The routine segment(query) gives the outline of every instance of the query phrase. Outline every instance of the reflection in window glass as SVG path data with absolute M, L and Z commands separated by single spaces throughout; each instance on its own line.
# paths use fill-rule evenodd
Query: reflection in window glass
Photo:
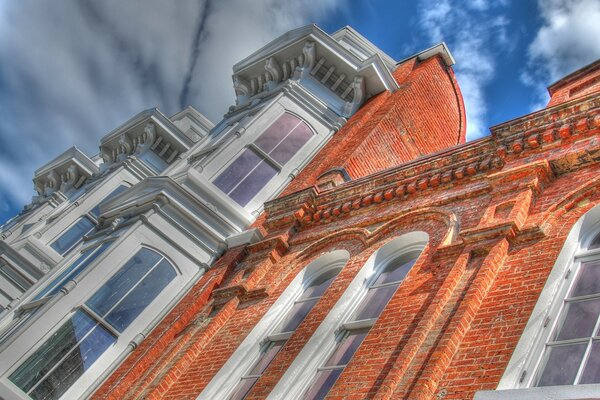
M 240 205 L 245 206 L 279 171 L 279 167 L 287 163 L 304 145 L 314 135 L 308 125 L 298 118 L 288 113 L 284 113 L 249 147 L 244 150 L 213 182 L 220 190 L 227 194 Z
M 337 345 L 334 351 L 325 364 L 325 367 L 319 370 L 313 384 L 303 399 L 323 399 L 332 387 L 339 376 L 368 333 L 368 331 L 355 331 L 353 332 L 347 332 L 347 334 Z
M 569 385 L 587 383 L 600 383 L 600 373 L 597 369 L 600 365 L 600 328 L 597 328 L 600 315 L 600 261 L 596 260 L 581 263 L 573 286 L 565 300 L 559 316 L 558 322 L 546 345 L 542 359 L 541 368 L 537 374 L 535 385 L 540 386 Z
M 33 399 L 59 399 L 77 380 L 117 339 L 115 332 L 123 332 L 176 276 L 175 269 L 164 257 L 152 250 L 144 248 L 138 252 L 86 302 L 85 306 L 78 310 L 22 364 L 9 376 L 10 380 Z
M 295 302 L 292 308 L 287 314 L 284 319 L 274 331 L 276 333 L 292 333 L 300 324 L 338 274 L 339 269 L 334 269 L 324 273 L 312 281 Z M 287 339 L 282 340 L 270 341 L 263 346 L 260 356 L 248 373 L 242 377 L 229 400 L 239 400 L 244 399 L 259 378 L 287 341 Z
M 71 249 L 82 240 L 84 236 L 92 232 L 94 228 L 94 223 L 87 218 L 81 218 L 50 245 L 53 249 L 62 255 L 66 254 Z
M 79 310 L 63 325 L 8 378 L 33 399 L 58 399 L 104 352 L 108 347 L 116 341 L 116 337 L 94 320 L 85 312 Z
M 399 258 L 388 264 L 385 269 L 381 271 L 352 315 L 349 322 L 363 321 L 369 323 L 367 328 L 346 330 L 340 334 L 340 338 L 333 353 L 322 367 L 318 369 L 317 374 L 305 395 L 304 399 L 321 399 L 325 397 L 336 381 L 368 333 L 373 323 L 381 314 L 418 257 L 419 253 L 410 253 Z
M 37 300 L 46 297 L 52 296 L 59 292 L 62 287 L 69 281 L 74 279 L 78 276 L 113 242 L 104 242 L 101 246 L 87 250 L 80 255 L 73 263 L 47 285 L 41 292 L 37 294 L 34 300 Z
M 129 187 L 125 185 L 119 185 L 118 187 L 109 194 L 94 207 L 90 212 L 96 219 L 99 217 L 100 213 L 100 207 L 111 199 L 115 197 L 119 194 L 126 190 Z

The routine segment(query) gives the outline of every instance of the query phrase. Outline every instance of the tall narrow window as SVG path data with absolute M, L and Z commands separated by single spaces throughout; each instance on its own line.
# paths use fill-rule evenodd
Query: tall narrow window
M 101 201 L 87 214 L 83 216 L 74 224 L 59 236 L 50 246 L 56 251 L 62 255 L 67 253 L 83 240 L 85 236 L 91 233 L 94 229 L 100 214 L 100 206 L 129 187 L 124 185 L 120 185 Z
M 305 289 L 301 295 L 294 303 L 290 311 L 286 314 L 284 318 L 269 336 L 263 345 L 261 351 L 259 358 L 250 369 L 247 374 L 243 376 L 234 391 L 229 400 L 240 400 L 245 398 L 248 393 L 261 376 L 271 362 L 275 357 L 292 334 L 304 319 L 326 290 L 337 275 L 340 269 L 335 269 L 324 273 L 311 282 Z
M 92 232 L 95 226 L 93 222 L 88 217 L 82 217 L 73 225 L 57 238 L 51 245 L 53 249 L 62 255 L 66 254 L 70 250 L 83 239 L 84 236 Z
M 600 255 L 597 251 L 589 252 L 599 247 L 600 239 L 600 233 L 592 241 L 587 250 L 578 254 L 574 264 L 574 279 L 562 304 L 556 323 L 550 336 L 546 343 L 541 360 L 539 371 L 535 379 L 535 386 L 547 386 L 600 383 Z
M 227 194 L 240 205 L 245 206 L 282 168 L 304 145 L 312 137 L 313 133 L 307 124 L 292 114 L 284 113 L 253 143 L 248 146 L 213 182 L 218 188 Z
M 161 255 L 150 249 L 142 248 L 81 306 L 74 313 L 69 320 L 65 323 L 14 371 L 9 377 L 13 383 L 35 400 L 59 399 L 106 350 L 117 341 L 120 335 L 145 309 L 176 276 L 175 268 Z
M 344 324 L 343 329 L 338 335 L 336 345 L 332 353 L 318 370 L 317 374 L 305 395 L 304 399 L 322 399 L 330 390 L 344 369 L 395 292 L 419 256 L 419 252 L 412 252 L 392 260 L 370 285 L 366 295 L 352 314 L 349 320 Z

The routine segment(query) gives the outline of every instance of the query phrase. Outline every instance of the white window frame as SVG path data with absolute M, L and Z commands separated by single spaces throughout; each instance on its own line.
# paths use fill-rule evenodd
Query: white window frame
M 118 360 L 131 349 L 131 341 L 141 334 L 145 335 L 150 329 L 156 325 L 170 308 L 175 300 L 183 295 L 191 279 L 199 277 L 199 267 L 196 260 L 181 252 L 169 242 L 143 225 L 139 225 L 138 229 L 129 231 L 95 261 L 95 266 L 87 270 L 79 283 L 72 288 L 66 296 L 55 297 L 46 304 L 44 312 L 37 315 L 27 329 L 27 335 L 17 335 L 8 346 L 2 350 L 3 363 L 0 363 L 0 398 L 31 400 L 7 378 L 58 329 L 70 318 L 74 311 L 78 308 L 105 283 L 142 247 L 149 247 L 167 258 L 176 271 L 177 275 L 148 306 L 120 335 L 116 343 L 104 352 L 88 370 L 64 393 L 63 398 L 79 398 L 87 396 L 99 385 L 106 376 L 106 372 L 116 368 Z
M 388 242 L 372 254 L 364 265 L 358 272 L 334 306 L 294 360 L 267 398 L 272 400 L 279 399 L 296 399 L 301 398 L 311 385 L 319 367 L 324 364 L 336 345 L 340 337 L 348 328 L 357 329 L 370 326 L 373 321 L 369 320 L 352 322 L 345 325 L 354 311 L 366 295 L 371 284 L 385 267 L 391 262 L 404 254 L 423 250 L 429 241 L 429 235 L 421 230 L 404 234 Z
M 263 210 L 264 202 L 278 195 L 297 174 L 307 164 L 329 139 L 338 128 L 324 118 L 319 112 L 301 103 L 296 99 L 285 94 L 280 94 L 265 104 L 258 105 L 258 111 L 243 118 L 235 128 L 228 131 L 226 135 L 211 153 L 194 165 L 195 171 L 200 173 L 203 177 L 202 181 L 211 186 L 211 190 L 219 194 L 220 199 L 241 214 L 250 213 L 255 217 Z M 285 112 L 289 113 L 299 118 L 307 124 L 313 132 L 313 136 L 304 145 L 258 193 L 243 207 L 223 193 L 217 186 L 212 183 L 220 174 L 278 118 Z
M 590 210 L 577 221 L 569 233 L 553 267 L 525 328 L 496 390 L 476 392 L 475 400 L 492 400 L 508 398 L 518 400 L 549 398 L 560 400 L 589 399 L 597 399 L 600 392 L 600 384 L 586 384 L 533 387 L 542 359 L 543 350 L 558 321 L 566 297 L 577 275 L 582 261 L 600 258 L 600 249 L 587 250 L 588 246 L 595 236 L 600 233 L 600 204 Z
M 316 140 L 318 133 L 308 121 L 296 112 L 290 110 L 282 109 L 274 116 L 268 114 L 270 118 L 266 126 L 261 129 L 257 129 L 252 135 L 249 135 L 247 143 L 225 164 L 211 177 L 211 182 L 213 182 L 248 149 L 253 152 L 266 163 L 270 165 L 276 172 L 274 176 L 259 190 L 253 198 L 249 200 L 247 204 L 243 205 L 239 204 L 232 199 L 232 200 L 241 207 L 245 208 L 252 204 L 255 199 L 261 196 L 261 195 L 269 185 L 269 183 L 278 177 L 285 170 L 287 166 L 292 165 L 305 148 L 309 147 L 310 144 Z M 299 120 L 298 124 L 282 139 L 282 141 L 289 136 L 294 129 L 301 124 L 304 123 L 312 133 L 312 137 L 307 140 L 285 164 L 282 164 L 264 151 L 255 143 L 279 118 L 283 117 L 287 113 Z M 227 196 L 243 182 L 253 170 L 252 168 L 240 182 L 225 195 Z
M 273 330 L 281 323 L 293 306 L 295 301 L 310 284 L 321 275 L 335 269 L 342 269 L 349 259 L 350 255 L 346 250 L 334 250 L 322 255 L 305 267 L 294 279 L 247 336 L 198 397 L 199 400 L 226 399 L 230 397 L 239 381 L 256 362 L 261 355 L 264 344 L 269 341 L 275 341 L 289 338 L 290 334 L 271 335 Z

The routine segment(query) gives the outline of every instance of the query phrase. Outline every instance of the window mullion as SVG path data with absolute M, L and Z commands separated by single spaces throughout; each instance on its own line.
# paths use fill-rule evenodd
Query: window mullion
M 95 321 L 98 323 L 90 329 L 79 341 L 75 343 L 67 353 L 59 360 L 40 378 L 36 384 L 31 387 L 27 394 L 29 394 L 35 390 L 53 371 L 57 369 L 70 354 L 92 333 L 100 321 Z M 89 311 L 86 308 L 85 312 Z M 93 316 L 92 314 L 93 319 L 97 319 Z
M 250 143 L 249 146 L 250 147 L 260 155 L 264 160 L 266 162 L 270 163 L 279 170 L 280 170 L 284 167 L 274 159 L 267 153 L 261 149 L 253 143 Z
M 301 125 L 302 121 L 299 120 L 297 124 L 287 132 L 287 134 L 273 147 L 271 151 L 272 152 L 282 143 L 287 139 L 296 128 Z
M 101 325 L 111 333 L 117 337 L 119 337 L 121 333 L 119 332 L 107 322 L 103 318 L 84 303 L 80 307 L 94 319 L 96 320 L 99 325 Z
M 107 310 L 105 315 L 107 315 L 111 313 L 116 307 L 120 305 L 123 300 L 124 299 L 152 272 L 157 266 L 157 265 L 165 259 L 164 257 L 161 257 L 152 267 L 148 269 L 144 275 L 128 290 L 124 293 L 122 297 L 108 310 Z M 102 318 L 104 317 L 99 317 Z
M 344 368 L 348 365 L 346 364 L 342 364 L 344 365 L 325 366 L 324 366 L 317 368 L 317 371 L 327 371 L 341 369 L 346 369 Z
M 401 284 L 402 280 L 398 281 L 396 281 L 383 283 L 379 284 L 373 284 L 373 285 L 369 287 L 369 289 L 386 287 L 393 286 L 398 286 Z

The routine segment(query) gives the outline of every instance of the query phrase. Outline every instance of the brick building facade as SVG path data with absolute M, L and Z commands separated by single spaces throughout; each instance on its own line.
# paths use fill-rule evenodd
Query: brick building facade
M 591 398 L 588 393 L 600 393 L 599 385 L 570 385 L 534 388 L 541 373 L 538 361 L 542 353 L 524 349 L 514 352 L 518 344 L 534 350 L 546 341 L 544 331 L 561 329 L 552 321 L 567 318 L 550 314 L 550 305 L 556 306 L 557 282 L 547 280 L 553 270 L 562 275 L 572 266 L 573 251 L 559 258 L 573 227 L 587 215 L 596 220 L 586 223 L 587 235 L 598 232 L 597 206 L 599 201 L 600 66 L 598 62 L 573 73 L 550 87 L 552 98 L 545 109 L 490 128 L 491 136 L 464 143 L 464 108 L 454 76 L 438 55 L 423 62 L 417 56 L 399 64 L 394 73 L 401 89 L 394 93 L 384 92 L 370 99 L 348 122 L 276 200 L 266 203 L 264 215 L 254 224 L 265 234 L 260 242 L 230 249 L 93 396 L 97 398 L 195 398 L 208 387 L 215 399 L 223 393 L 209 385 L 220 372 L 236 383 L 246 374 L 231 365 L 253 366 L 240 346 L 266 347 L 265 335 L 251 335 L 256 327 L 273 331 L 273 326 L 261 324 L 262 319 L 276 322 L 290 305 L 279 304 L 280 298 L 298 295 L 287 291 L 300 272 L 323 257 L 342 251 L 342 268 L 316 304 L 296 328 L 248 392 L 246 399 L 291 398 L 303 393 L 296 381 L 307 383 L 318 373 L 313 359 L 324 361 L 333 346 L 320 336 L 339 336 L 343 330 L 370 329 L 326 397 L 333 399 L 395 398 L 418 399 L 516 398 Z M 361 298 L 355 277 L 386 244 L 402 248 L 416 239 L 408 237 L 416 232 L 426 233 L 421 253 L 378 319 L 371 325 L 344 328 L 344 321 L 357 300 L 347 299 L 351 283 L 355 297 Z M 542 291 L 549 293 L 542 303 L 538 304 Z M 594 347 L 586 362 L 594 361 Z M 444 151 L 434 147 L 444 142 Z M 250 335 L 255 342 L 244 341 Z
M 349 27 L 330 35 L 311 25 L 285 34 L 234 66 L 236 103 L 216 126 L 191 107 L 169 118 L 156 110 L 144 111 L 101 139 L 99 156 L 89 157 L 73 148 L 37 171 L 34 180 L 39 197 L 20 215 L 1 228 L 0 266 L 10 274 L 0 285 L 14 284 L 0 304 L 0 398 L 188 399 L 285 399 L 308 398 L 349 399 L 592 399 L 600 397 L 600 79 L 600 61 L 582 68 L 549 87 L 551 100 L 544 109 L 491 128 L 491 136 L 465 143 L 465 110 L 448 49 L 442 43 L 397 63 Z M 235 169 L 254 157 L 256 163 L 245 176 Z M 27 285 L 15 286 L 18 276 L 27 277 Z M 252 175 L 260 166 L 262 181 Z

